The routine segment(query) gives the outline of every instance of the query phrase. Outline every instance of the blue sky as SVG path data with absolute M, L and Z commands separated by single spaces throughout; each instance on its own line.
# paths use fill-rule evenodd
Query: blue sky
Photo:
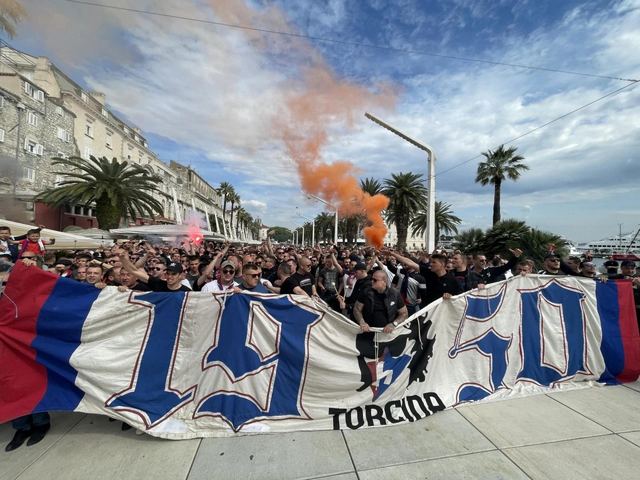
M 12 44 L 30 53 L 47 56 L 86 87 L 105 92 L 109 106 L 141 128 L 160 158 L 190 163 L 213 185 L 229 180 L 236 188 L 246 209 L 269 225 L 295 226 L 301 222 L 293 206 L 299 205 L 305 216 L 313 216 L 322 209 L 303 198 L 294 164 L 287 154 L 276 126 L 291 119 L 286 101 L 291 95 L 314 91 L 304 74 L 309 65 L 320 65 L 338 81 L 365 92 L 377 92 L 382 84 L 396 91 L 394 108 L 383 108 L 372 97 L 355 109 L 349 119 L 331 110 L 318 117 L 328 136 L 321 153 L 324 161 L 349 160 L 358 168 L 361 177 L 387 178 L 392 172 L 427 170 L 423 153 L 363 118 L 367 109 L 416 139 L 433 146 L 438 156 L 436 180 L 437 198 L 446 201 L 463 220 L 462 228 L 490 226 L 493 190 L 474 183 L 477 159 L 452 169 L 456 165 L 628 83 L 620 81 L 446 59 L 420 54 L 424 52 L 628 78 L 640 78 L 640 0 L 598 1 L 537 0 L 533 1 L 318 0 L 314 1 L 180 0 L 100 0 L 107 4 L 339 40 L 349 45 L 302 39 L 74 4 L 61 0 L 23 0 L 29 13 Z M 595 239 L 617 232 L 619 222 L 627 232 L 640 225 L 640 158 L 639 88 L 635 86 L 513 143 L 531 168 L 519 181 L 504 184 L 502 206 L 503 218 L 515 217 L 578 241 Z M 389 46 L 399 50 L 364 47 L 353 43 Z

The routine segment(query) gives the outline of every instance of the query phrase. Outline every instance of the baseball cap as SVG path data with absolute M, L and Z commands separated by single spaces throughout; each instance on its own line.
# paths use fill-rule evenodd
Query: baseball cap
M 183 272 L 183 268 L 181 263 L 173 262 L 167 266 L 166 271 L 172 273 L 181 273 Z
M 621 262 L 621 267 L 636 267 L 636 265 L 634 261 L 630 260 L 625 260 Z
M 549 252 L 551 253 L 547 253 L 544 257 L 544 260 L 546 260 L 550 258 L 560 258 L 559 255 L 553 252 Z
M 356 263 L 355 270 L 367 270 L 366 264 L 362 262 Z
M 222 263 L 220 268 L 223 269 L 227 267 L 232 267 L 235 271 L 235 264 L 232 262 L 228 260 L 227 260 L 223 262 Z
M 613 260 L 609 260 L 603 263 L 605 264 L 602 264 L 606 267 L 616 267 L 616 269 L 619 265 L 619 263 L 617 261 Z

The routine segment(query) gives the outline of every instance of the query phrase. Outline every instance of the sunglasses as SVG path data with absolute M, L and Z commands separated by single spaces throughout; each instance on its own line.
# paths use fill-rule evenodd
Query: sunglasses
M 221 271 L 225 274 L 232 274 L 236 271 L 232 269 L 225 269 Z
M 166 270 L 161 268 L 155 267 L 153 268 L 149 269 L 151 270 L 156 271 L 164 271 Z
M 248 274 L 244 274 L 252 278 L 259 278 L 261 274 L 260 273 L 256 273 L 250 274 L 252 273 L 246 273 Z

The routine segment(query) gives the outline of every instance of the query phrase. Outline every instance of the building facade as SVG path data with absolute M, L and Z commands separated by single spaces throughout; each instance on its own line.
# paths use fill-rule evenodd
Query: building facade
M 20 150 L 19 168 L 23 168 L 25 177 L 3 189 L 10 193 L 16 184 L 16 193 L 23 192 L 20 198 L 32 198 L 36 194 L 55 185 L 62 178 L 52 173 L 51 158 L 58 156 L 104 157 L 148 167 L 162 178 L 160 202 L 163 206 L 163 215 L 150 219 L 137 219 L 135 223 L 182 223 L 193 209 L 209 221 L 212 230 L 223 233 L 221 200 L 215 189 L 192 169 L 173 161 L 168 166 L 150 148 L 140 129 L 123 121 L 110 110 L 103 93 L 86 91 L 47 58 L 32 56 L 3 45 L 0 49 L 0 86 L 9 108 L 0 112 L 0 139 L 3 135 L 8 139 L 0 143 L 0 152 L 3 156 L 2 165 L 7 164 L 8 171 L 17 164 L 10 159 L 16 159 L 15 151 L 11 157 L 11 149 L 15 147 L 15 131 L 7 132 L 18 121 L 19 109 L 13 105 L 24 104 L 21 133 L 24 148 Z M 34 211 L 29 221 L 59 229 L 74 225 L 85 228 L 98 227 L 91 206 L 68 205 L 61 209 L 55 209 L 43 204 L 28 205 Z M 124 226 L 131 223 L 124 219 Z

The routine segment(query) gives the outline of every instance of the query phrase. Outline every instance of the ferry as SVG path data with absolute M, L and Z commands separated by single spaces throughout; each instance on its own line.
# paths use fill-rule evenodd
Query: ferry
M 579 244 L 578 249 L 583 252 L 590 251 L 596 254 L 611 256 L 616 260 L 623 260 L 627 259 L 635 261 L 640 260 L 640 229 L 635 232 L 630 232 L 625 234 L 621 233 L 618 235 L 608 237 L 600 240 Z

